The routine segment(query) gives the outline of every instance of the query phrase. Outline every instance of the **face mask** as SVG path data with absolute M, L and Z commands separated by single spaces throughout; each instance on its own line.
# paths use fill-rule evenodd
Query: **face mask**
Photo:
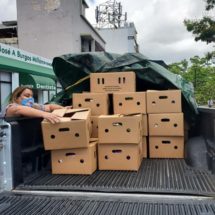
M 34 103 L 34 98 L 30 97 L 32 98 L 28 98 L 22 99 L 21 104 L 24 106 L 32 107 Z

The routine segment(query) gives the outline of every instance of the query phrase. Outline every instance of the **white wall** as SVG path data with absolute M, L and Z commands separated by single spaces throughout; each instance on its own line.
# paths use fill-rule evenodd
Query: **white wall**
M 105 48 L 107 52 L 111 52 L 121 54 L 128 52 L 136 52 L 135 45 L 136 35 L 136 31 L 135 28 L 131 27 L 126 28 L 125 26 L 125 28 L 121 28 L 115 29 L 110 28 L 98 29 L 98 31 L 102 37 L 103 37 L 106 42 L 106 46 Z M 132 35 L 135 39 L 131 39 L 127 38 Z
M 81 35 L 91 35 L 96 40 L 104 47 L 104 42 L 91 28 L 87 23 L 81 16 L 81 0 L 45 0 L 17 0 L 17 12 L 18 28 L 19 48 L 42 56 L 51 59 L 56 56 L 64 54 L 79 52 L 81 51 Z

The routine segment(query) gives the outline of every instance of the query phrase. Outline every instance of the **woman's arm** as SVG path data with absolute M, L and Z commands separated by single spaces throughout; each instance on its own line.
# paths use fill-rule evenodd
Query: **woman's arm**
M 12 105 L 8 107 L 6 114 L 7 117 L 23 116 L 32 117 L 40 117 L 45 119 L 54 124 L 60 122 L 60 117 L 55 114 L 39 110 L 26 106 L 18 105 Z

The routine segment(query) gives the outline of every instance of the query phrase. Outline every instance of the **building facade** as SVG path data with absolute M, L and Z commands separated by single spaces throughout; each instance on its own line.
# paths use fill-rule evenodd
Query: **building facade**
M 85 0 L 35 0 L 17 0 L 17 10 L 18 32 L 18 38 L 19 48 L 45 57 L 51 59 L 56 56 L 71 53 L 94 51 L 103 51 L 105 48 L 105 41 L 95 29 L 91 25 L 87 20 L 85 16 L 85 10 L 88 6 Z
M 134 23 L 124 23 L 126 24 L 122 27 L 114 28 L 99 28 L 97 29 L 99 33 L 106 42 L 105 50 L 108 52 L 111 52 L 119 54 L 123 54 L 129 52 L 139 52 L 139 47 L 137 41 L 137 32 Z

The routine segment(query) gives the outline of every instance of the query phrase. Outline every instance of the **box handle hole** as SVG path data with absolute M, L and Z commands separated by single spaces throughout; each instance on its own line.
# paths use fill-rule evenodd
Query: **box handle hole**
M 167 96 L 159 96 L 159 99 L 167 99 L 169 97 Z
M 112 125 L 115 126 L 122 126 L 123 125 L 122 122 L 113 122 Z
M 72 156 L 76 155 L 76 153 L 70 152 L 65 154 L 67 156 Z
M 133 97 L 125 97 L 125 100 L 133 100 Z
M 66 132 L 70 130 L 69 128 L 59 128 L 59 131 L 62 132 Z
M 171 120 L 168 118 L 165 118 L 161 119 L 161 122 L 169 122 Z
M 85 102 L 93 102 L 93 99 L 91 98 L 85 98 Z
M 112 153 L 122 153 L 122 150 L 120 149 L 119 149 L 112 150 Z
M 171 141 L 167 140 L 163 140 L 162 143 L 163 144 L 171 144 Z

